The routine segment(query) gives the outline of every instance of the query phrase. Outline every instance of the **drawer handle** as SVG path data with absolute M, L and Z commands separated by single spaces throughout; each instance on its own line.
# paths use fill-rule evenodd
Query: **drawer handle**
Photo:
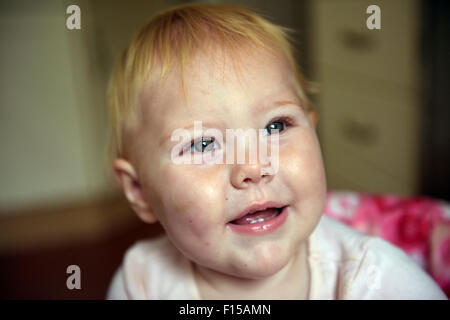
M 342 121 L 340 127 L 341 134 L 348 140 L 352 142 L 360 145 L 369 146 L 376 144 L 379 137 L 379 130 L 374 124 L 364 123 L 355 119 L 347 118 Z
M 375 38 L 365 32 L 360 32 L 352 30 L 342 30 L 340 34 L 341 43 L 348 49 L 366 52 L 372 50 L 375 46 Z

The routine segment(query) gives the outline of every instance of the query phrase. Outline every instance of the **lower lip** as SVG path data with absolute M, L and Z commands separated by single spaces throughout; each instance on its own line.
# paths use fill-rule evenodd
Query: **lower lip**
M 267 221 L 251 224 L 240 225 L 229 223 L 227 224 L 231 230 L 238 233 L 249 234 L 263 234 L 268 233 L 273 231 L 282 225 L 283 225 L 287 218 L 288 212 L 289 207 L 284 207 L 281 213 L 274 218 Z

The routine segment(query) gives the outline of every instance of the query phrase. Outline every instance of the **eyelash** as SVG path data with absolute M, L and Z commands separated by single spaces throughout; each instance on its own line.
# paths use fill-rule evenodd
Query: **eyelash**
M 283 122 L 285 126 L 285 127 L 282 131 L 282 132 L 286 130 L 287 128 L 292 127 L 294 123 L 290 118 L 286 117 L 280 117 L 272 120 L 268 123 L 264 129 L 265 129 L 271 124 L 275 122 Z M 201 140 L 205 140 L 207 141 L 211 139 L 212 143 L 216 143 L 216 141 L 214 137 L 202 137 L 200 138 L 195 140 L 191 140 L 190 146 L 186 148 L 181 151 L 180 154 L 181 155 L 185 152 L 189 151 L 190 150 L 194 147 L 196 143 L 203 141 Z
M 272 120 L 271 120 L 265 128 L 266 128 L 271 124 L 275 122 L 284 122 L 285 126 L 284 131 L 288 128 L 293 126 L 294 124 L 294 123 L 290 118 L 286 117 L 278 117 L 280 118 L 276 118 Z M 281 132 L 280 133 L 281 135 Z

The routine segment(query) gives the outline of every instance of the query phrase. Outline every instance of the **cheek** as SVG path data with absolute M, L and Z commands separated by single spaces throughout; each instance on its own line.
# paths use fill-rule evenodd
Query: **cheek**
M 168 227 L 175 226 L 178 230 L 173 231 L 187 234 L 191 234 L 196 238 L 206 238 L 220 226 L 224 224 L 224 189 L 220 172 L 218 166 L 207 167 L 209 168 L 192 166 L 177 166 L 173 165 L 162 171 L 165 182 L 165 193 L 164 204 L 166 219 Z
M 301 133 L 301 134 L 296 141 L 301 141 L 301 143 L 292 143 L 284 148 L 280 149 L 280 167 L 282 170 L 284 178 L 288 180 L 291 187 L 296 193 L 300 192 L 304 195 L 309 194 L 310 196 L 315 195 L 323 197 L 326 192 L 326 185 L 325 174 L 320 147 L 314 132 L 307 131 Z
M 311 174 L 319 170 L 322 165 L 322 160 L 319 146 L 317 141 L 311 133 L 301 132 L 294 141 L 292 141 L 288 144 L 280 148 L 280 158 L 282 162 L 282 168 L 296 173 L 305 175 L 307 174 Z

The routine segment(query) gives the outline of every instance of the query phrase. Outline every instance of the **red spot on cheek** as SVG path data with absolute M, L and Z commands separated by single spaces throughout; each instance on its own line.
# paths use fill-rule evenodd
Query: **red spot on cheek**
M 203 243 L 206 245 L 204 246 L 209 246 L 211 244 L 208 242 Z

